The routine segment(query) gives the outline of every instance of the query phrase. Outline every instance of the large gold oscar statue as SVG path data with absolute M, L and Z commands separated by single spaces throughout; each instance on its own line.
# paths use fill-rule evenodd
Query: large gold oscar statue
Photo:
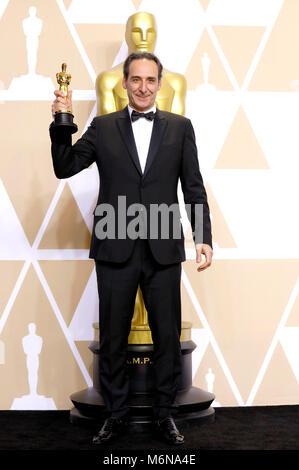
M 122 87 L 123 71 L 123 62 L 115 67 L 108 71 L 102 72 L 97 78 L 96 82 L 97 104 L 97 114 L 102 115 L 123 109 L 128 103 L 126 90 Z M 138 12 L 129 18 L 126 25 L 126 34 L 125 36 L 128 47 L 128 54 L 141 51 L 154 52 L 157 34 L 156 29 L 155 19 L 152 14 L 144 12 Z M 184 115 L 185 109 L 186 81 L 183 75 L 163 69 L 163 73 L 162 86 L 157 95 L 156 104 L 159 109 Z M 151 335 L 148 323 L 148 318 L 140 286 L 137 292 L 131 331 L 129 338 L 129 343 L 138 344 L 146 344 L 151 342 Z

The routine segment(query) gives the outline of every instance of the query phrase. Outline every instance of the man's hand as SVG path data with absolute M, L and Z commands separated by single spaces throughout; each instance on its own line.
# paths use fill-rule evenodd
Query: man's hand
M 197 244 L 195 245 L 196 251 L 196 263 L 200 263 L 199 267 L 197 269 L 198 272 L 202 271 L 211 265 L 212 261 L 213 251 L 211 247 L 207 244 Z M 205 257 L 204 261 L 203 259 L 202 261 L 202 253 Z
M 63 92 L 59 90 L 55 90 L 54 93 L 56 97 L 56 98 L 52 105 L 52 115 L 54 116 L 55 113 L 59 111 L 67 111 L 72 112 L 72 90 L 69 90 L 68 95 L 66 98 L 63 93 Z

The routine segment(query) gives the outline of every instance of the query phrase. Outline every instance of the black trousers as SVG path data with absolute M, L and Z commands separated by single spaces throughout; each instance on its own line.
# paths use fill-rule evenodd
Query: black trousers
M 181 371 L 181 349 L 180 344 L 181 322 L 181 296 L 180 291 L 181 269 L 181 262 L 170 265 L 160 265 L 154 260 L 147 240 L 136 239 L 132 256 L 127 262 L 120 264 L 95 261 L 96 265 L 99 299 L 100 355 L 99 359 L 101 392 L 107 408 L 111 416 L 120 417 L 128 413 L 129 409 L 127 403 L 129 391 L 129 385 L 126 362 L 128 341 L 138 285 L 140 285 L 148 315 L 148 319 L 154 346 L 153 363 L 155 389 L 153 404 L 154 418 L 161 418 L 174 414 L 177 407 L 175 402 Z

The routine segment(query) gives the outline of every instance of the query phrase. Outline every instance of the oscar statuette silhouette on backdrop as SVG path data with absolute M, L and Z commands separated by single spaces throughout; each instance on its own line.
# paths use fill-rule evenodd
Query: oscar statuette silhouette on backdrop
M 151 422 L 151 393 L 153 389 L 153 380 L 151 367 L 152 361 L 153 344 L 148 320 L 148 316 L 140 287 L 138 287 L 128 343 L 127 365 L 130 383 L 130 399 L 129 404 L 132 414 L 132 421 L 139 424 Z M 192 366 L 191 353 L 197 347 L 191 339 L 191 322 L 182 322 L 181 344 L 182 356 L 182 377 L 177 401 L 179 406 L 177 419 L 198 419 L 211 422 L 214 418 L 214 409 L 210 407 L 215 395 L 192 386 Z M 72 422 L 85 418 L 93 418 L 105 415 L 104 403 L 100 394 L 99 377 L 99 324 L 93 324 L 95 331 L 95 339 L 88 347 L 94 353 L 93 370 L 93 387 L 71 395 L 71 399 L 75 407 L 71 412 L 70 417 Z M 122 86 L 123 72 L 123 62 L 109 70 L 102 72 L 97 78 L 96 83 L 97 105 L 97 114 L 102 115 L 123 109 L 128 103 L 128 97 L 126 91 Z M 152 14 L 144 12 L 137 12 L 127 20 L 125 37 L 128 47 L 128 55 L 133 52 L 154 52 L 157 34 L 155 20 Z M 172 112 L 183 115 L 185 111 L 186 79 L 183 75 L 163 69 L 162 86 L 156 97 L 156 105 L 160 110 Z
M 24 18 L 21 25 L 16 24 L 16 28 L 20 28 L 22 25 L 22 31 L 25 37 L 26 45 L 26 58 L 28 73 L 13 78 L 8 89 L 9 95 L 14 99 L 30 99 L 34 100 L 39 99 L 44 100 L 51 96 L 54 89 L 53 83 L 50 77 L 47 77 L 37 73 L 38 65 L 38 58 L 43 52 L 40 48 L 40 36 L 42 36 L 43 30 L 43 20 L 37 16 L 37 8 L 31 5 L 28 10 L 29 16 Z M 18 37 L 17 32 L 15 37 Z
M 37 390 L 38 388 L 39 358 L 43 345 L 43 339 L 36 334 L 36 324 L 32 322 L 28 324 L 28 334 L 22 338 L 22 343 L 23 351 L 26 356 L 27 377 L 28 377 L 29 394 L 14 398 L 11 408 L 11 410 L 55 410 L 57 409 L 53 398 L 38 394 Z

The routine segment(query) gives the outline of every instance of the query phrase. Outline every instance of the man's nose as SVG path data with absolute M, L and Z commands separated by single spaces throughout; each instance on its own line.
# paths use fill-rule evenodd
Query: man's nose
M 146 92 L 147 88 L 146 81 L 144 80 L 142 80 L 140 86 L 140 88 L 142 92 Z

